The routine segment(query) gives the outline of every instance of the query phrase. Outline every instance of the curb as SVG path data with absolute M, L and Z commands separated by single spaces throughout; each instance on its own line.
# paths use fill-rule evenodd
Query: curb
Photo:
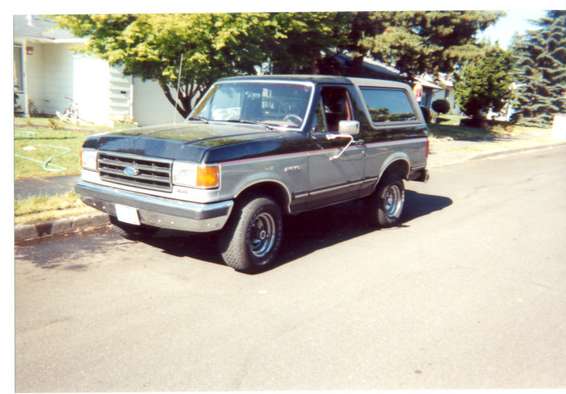
M 439 168 L 459 164 L 469 161 L 478 160 L 494 157 L 503 156 L 511 154 L 533 151 L 548 149 L 552 148 L 566 145 L 566 142 L 556 142 L 558 143 L 553 143 L 533 146 L 529 147 L 519 148 L 498 151 L 487 153 L 480 154 L 466 158 L 456 161 L 431 166 L 431 168 Z
M 107 226 L 110 222 L 107 214 L 102 213 L 95 213 L 93 214 L 87 214 L 73 217 L 65 218 L 34 224 L 23 224 L 15 226 L 15 234 L 14 238 L 16 243 L 20 242 L 31 241 L 38 239 L 46 238 L 54 235 L 72 233 L 82 231 L 88 229 L 93 229 Z
M 502 156 L 510 154 L 533 151 L 540 150 L 547 148 L 552 148 L 566 145 L 566 142 L 559 142 L 557 143 L 547 144 L 529 147 L 512 149 L 504 151 L 493 152 L 484 154 L 480 154 L 472 157 L 468 160 L 476 160 L 488 158 L 493 157 Z

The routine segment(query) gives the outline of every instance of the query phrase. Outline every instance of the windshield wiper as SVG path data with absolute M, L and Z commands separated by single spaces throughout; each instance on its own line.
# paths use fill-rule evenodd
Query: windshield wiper
M 238 123 L 245 124 L 250 124 L 261 125 L 265 127 L 269 130 L 274 130 L 274 127 L 271 125 L 263 122 L 247 120 L 236 120 L 232 119 L 230 120 L 223 120 L 226 122 Z
M 191 116 L 186 119 L 188 120 L 192 120 L 201 121 L 208 124 L 209 120 L 207 118 L 200 116 Z

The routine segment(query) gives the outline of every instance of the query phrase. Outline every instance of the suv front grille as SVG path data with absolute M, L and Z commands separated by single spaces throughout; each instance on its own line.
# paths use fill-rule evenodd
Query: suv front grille
M 172 168 L 172 160 L 152 158 L 128 154 L 111 152 L 98 152 L 98 171 L 102 180 L 137 187 L 154 190 L 170 192 L 172 188 L 171 174 Z

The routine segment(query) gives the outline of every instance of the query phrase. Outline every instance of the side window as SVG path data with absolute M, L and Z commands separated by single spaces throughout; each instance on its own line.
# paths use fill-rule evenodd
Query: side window
M 374 123 L 385 122 L 418 120 L 409 99 L 403 90 L 399 89 L 365 88 L 360 88 L 368 108 L 371 118 Z
M 314 124 L 312 128 L 313 132 L 323 132 L 327 130 L 326 119 L 325 120 L 324 110 L 324 106 L 321 98 L 318 103 L 315 114 Z
M 353 120 L 353 113 L 351 101 L 349 94 L 346 88 L 335 86 L 326 86 L 322 88 L 320 100 L 321 106 L 317 110 L 317 114 L 315 131 L 338 131 L 338 125 L 341 120 Z

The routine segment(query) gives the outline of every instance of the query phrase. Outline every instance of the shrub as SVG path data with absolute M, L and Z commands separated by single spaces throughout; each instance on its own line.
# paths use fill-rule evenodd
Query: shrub
M 443 99 L 436 99 L 432 104 L 432 109 L 437 113 L 443 114 L 447 114 L 450 110 L 450 104 L 447 100 Z

